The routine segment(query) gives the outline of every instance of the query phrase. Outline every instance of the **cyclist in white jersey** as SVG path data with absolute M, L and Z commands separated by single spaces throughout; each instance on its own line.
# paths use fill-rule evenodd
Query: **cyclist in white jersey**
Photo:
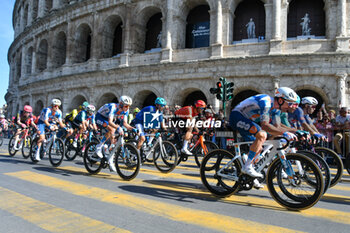
M 287 87 L 281 87 L 276 90 L 274 99 L 268 95 L 262 94 L 253 96 L 243 101 L 233 109 L 230 115 L 230 126 L 234 129 L 238 130 L 245 140 L 246 141 L 254 141 L 250 147 L 248 158 L 242 170 L 243 173 L 256 178 L 264 176 L 260 173 L 256 172 L 253 166 L 253 162 L 256 156 L 261 152 L 263 143 L 267 140 L 267 133 L 273 136 L 277 136 L 282 135 L 289 140 L 293 140 L 297 137 L 292 133 L 288 132 L 283 128 L 276 126 L 272 123 L 280 120 L 279 117 L 281 111 L 286 112 L 291 104 L 292 106 L 297 100 L 297 94 L 291 89 Z

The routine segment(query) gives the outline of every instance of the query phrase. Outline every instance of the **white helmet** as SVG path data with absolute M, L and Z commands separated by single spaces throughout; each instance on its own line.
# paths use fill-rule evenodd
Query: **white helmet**
M 5 116 L 6 115 L 2 114 L 1 113 L 0 118 L 5 118 Z
M 281 87 L 277 89 L 275 93 L 275 97 L 280 97 L 289 102 L 297 102 L 298 98 L 298 96 L 295 91 L 290 88 L 286 87 Z
M 302 98 L 301 104 L 317 105 L 318 103 L 317 99 L 313 97 L 309 96 L 307 97 Z
M 93 113 L 96 109 L 94 105 L 89 105 L 86 107 L 86 111 L 89 112 Z
M 120 102 L 125 105 L 131 106 L 132 104 L 132 99 L 128 96 L 121 96 L 120 98 Z
M 52 105 L 56 105 L 61 106 L 61 101 L 58 99 L 52 99 L 52 103 L 51 101 Z

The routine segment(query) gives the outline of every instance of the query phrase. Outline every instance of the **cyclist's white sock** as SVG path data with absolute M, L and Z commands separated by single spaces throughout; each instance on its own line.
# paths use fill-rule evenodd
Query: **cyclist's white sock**
M 186 150 L 188 147 L 188 141 L 186 140 L 184 140 L 183 144 L 183 148 L 181 149 Z

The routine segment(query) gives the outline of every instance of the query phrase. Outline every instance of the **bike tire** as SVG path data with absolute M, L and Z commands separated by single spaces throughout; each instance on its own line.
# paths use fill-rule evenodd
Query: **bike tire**
M 342 161 L 340 157 L 338 156 L 336 152 L 328 148 L 321 147 L 318 147 L 314 148 L 316 153 L 320 155 L 328 164 L 330 168 L 334 167 L 335 166 L 336 171 L 337 169 L 335 176 L 333 177 L 331 177 L 331 182 L 330 187 L 332 187 L 334 186 L 341 180 L 343 173 L 344 166 Z M 328 163 L 327 161 L 327 157 L 329 157 L 332 159 L 328 160 L 328 161 L 332 160 L 334 165 Z
M 68 161 L 72 161 L 76 158 L 77 154 L 77 149 L 73 147 L 72 143 L 70 142 L 70 138 L 67 138 L 65 141 L 65 155 L 64 155 L 67 160 Z
M 129 180 L 127 181 L 134 179 L 138 174 L 140 169 L 141 163 L 141 159 L 139 153 L 137 149 L 133 144 L 129 143 L 125 143 L 123 147 L 119 147 L 115 155 L 115 160 L 116 170 L 120 177 L 124 180 Z
M 35 159 L 35 155 L 37 148 L 37 143 L 39 139 L 40 138 L 36 138 L 32 141 L 30 149 L 30 156 L 29 156 L 33 163 L 38 163 L 39 161 Z M 42 146 L 40 148 L 40 158 L 42 159 L 44 155 L 43 147 L 43 143 Z
M 62 139 L 58 138 L 56 138 L 49 148 L 49 159 L 52 166 L 57 167 L 62 163 L 65 153 L 65 147 L 63 142 Z
M 345 167 L 349 175 L 350 175 L 350 155 L 349 153 L 345 160 Z
M 32 142 L 32 138 L 31 136 L 27 136 L 25 140 L 24 141 L 24 145 L 22 145 L 22 154 L 23 158 L 28 159 L 30 155 L 30 150 Z
M 204 151 L 200 144 L 194 149 L 193 154 L 195 158 L 195 161 L 198 167 L 200 167 L 202 161 L 205 156 Z M 208 151 L 208 154 L 211 151 L 215 149 L 219 149 L 219 148 L 214 142 L 208 141 L 204 141 L 204 144 Z
M 303 167 L 305 166 L 309 168 L 309 174 L 312 170 L 311 176 L 315 179 L 316 185 L 310 185 L 309 186 L 309 182 L 302 182 L 302 178 L 307 175 L 301 176 L 296 167 L 292 170 L 296 171 L 294 177 L 295 184 L 291 185 L 288 179 L 283 179 L 282 174 L 283 166 L 280 158 L 276 158 L 271 164 L 268 169 L 267 176 L 267 185 L 270 195 L 274 198 L 277 203 L 286 208 L 292 210 L 301 210 L 310 208 L 316 204 L 322 196 L 324 188 L 324 183 L 323 176 L 319 168 L 312 159 L 303 154 L 295 153 L 291 153 L 286 155 L 286 160 L 291 164 L 296 161 L 300 161 Z M 301 191 L 296 192 L 296 195 L 290 192 L 298 186 L 300 187 L 305 184 L 308 184 L 309 188 L 305 194 L 302 194 Z M 315 191 L 309 191 L 311 187 Z M 302 190 L 307 190 L 304 186 Z M 284 181 L 287 185 L 283 184 Z M 276 189 L 275 184 L 277 187 Z
M 226 164 L 230 163 L 235 156 L 228 151 L 221 149 L 217 149 L 210 152 L 203 158 L 202 163 L 200 169 L 200 174 L 201 180 L 203 184 L 210 192 L 219 197 L 225 197 L 231 195 L 235 193 L 239 190 L 239 176 L 241 173 L 241 165 L 238 159 L 233 161 L 230 167 L 224 168 Z M 217 172 L 221 172 L 228 176 L 230 176 L 233 178 L 224 177 Z
M 99 144 L 95 141 L 92 141 L 86 146 L 83 158 L 84 165 L 87 171 L 91 174 L 95 174 L 99 173 L 104 166 L 106 162 L 105 158 L 99 158 L 96 154 L 96 145 Z
M 0 138 L 0 146 L 2 146 L 3 142 L 3 135 L 1 135 Z
M 8 147 L 9 154 L 11 157 L 15 156 L 15 155 L 17 152 L 18 151 L 14 149 L 15 139 L 15 135 L 11 137 L 9 142 Z
M 317 164 L 321 171 L 323 175 L 325 185 L 324 186 L 324 193 L 326 193 L 326 192 L 330 186 L 331 182 L 331 173 L 328 165 L 324 159 L 319 155 L 310 151 L 300 150 L 297 152 L 305 155 L 309 157 Z
M 165 173 L 169 173 L 175 169 L 177 165 L 178 157 L 177 149 L 176 148 L 173 143 L 172 143 L 168 141 L 162 141 L 162 145 L 165 152 L 166 152 L 166 156 L 159 152 L 161 147 L 160 143 L 157 143 L 154 148 L 153 157 L 153 162 L 155 166 L 160 172 Z

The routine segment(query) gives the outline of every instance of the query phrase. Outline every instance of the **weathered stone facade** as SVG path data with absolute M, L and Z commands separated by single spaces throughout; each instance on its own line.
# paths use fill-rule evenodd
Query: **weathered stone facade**
M 247 90 L 272 94 L 277 86 L 287 86 L 297 90 L 308 90 L 317 93 L 328 106 L 350 105 L 349 97 L 350 91 L 347 77 L 350 71 L 350 0 L 321 0 L 325 17 L 325 35 L 321 37 L 291 40 L 287 38 L 288 12 L 293 0 L 261 0 L 265 14 L 265 29 L 264 40 L 254 43 L 233 43 L 233 30 L 236 10 L 240 3 L 246 0 L 61 0 L 17 0 L 13 13 L 13 24 L 15 32 L 15 38 L 8 52 L 8 59 L 10 67 L 10 78 L 8 91 L 6 98 L 10 115 L 14 115 L 24 104 L 32 104 L 36 113 L 49 104 L 52 98 L 60 98 L 63 103 L 63 111 L 67 112 L 85 100 L 99 106 L 122 95 L 128 95 L 132 97 L 136 106 L 141 106 L 150 94 L 166 97 L 170 105 L 177 104 L 183 105 L 187 95 L 200 90 L 210 104 L 218 108 L 220 104 L 208 90 L 213 87 L 221 75 L 235 83 L 235 95 Z M 186 48 L 186 20 L 191 10 L 200 5 L 209 5 L 210 25 L 209 47 Z M 162 30 L 161 39 L 162 48 L 149 53 L 144 53 L 148 21 L 156 13 L 161 13 Z M 114 50 L 113 33 L 118 24 L 122 32 L 121 43 L 122 52 L 115 56 L 110 51 Z

